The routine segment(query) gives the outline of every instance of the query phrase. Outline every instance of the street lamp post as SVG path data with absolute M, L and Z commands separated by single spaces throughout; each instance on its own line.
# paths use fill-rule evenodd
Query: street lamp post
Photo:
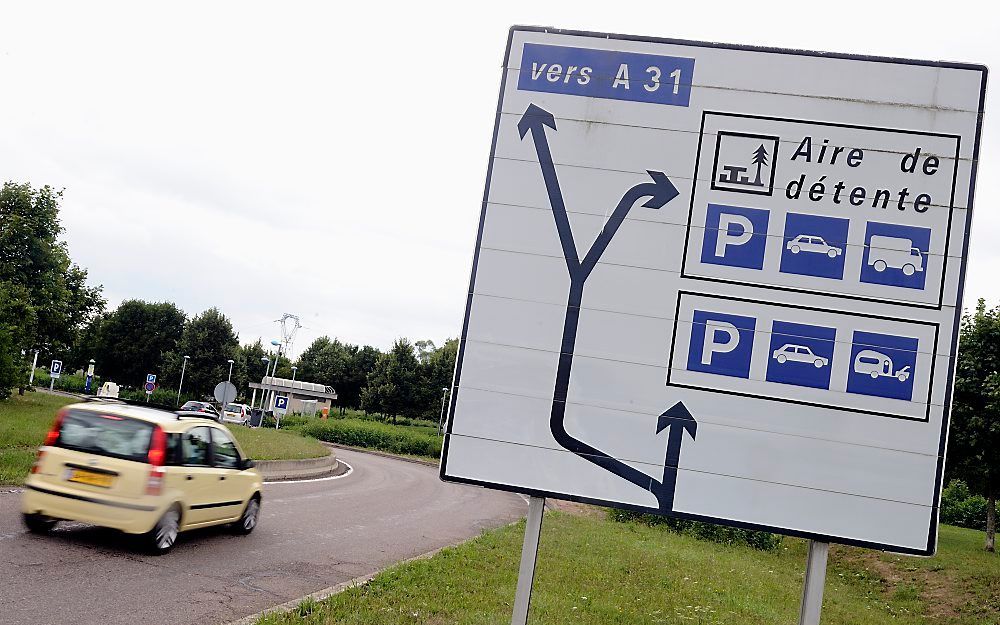
M 178 388 L 176 406 L 179 406 L 186 367 L 187 362 L 191 356 L 185 355 L 182 362 L 182 369 L 179 386 Z
M 261 361 L 265 366 L 265 370 L 264 375 L 261 381 L 262 386 L 261 401 L 259 408 L 263 413 L 267 395 L 267 390 L 263 388 L 268 373 L 270 361 L 269 357 L 262 357 Z
M 231 385 L 232 374 L 234 363 L 234 359 L 228 359 L 227 361 L 229 364 L 229 371 L 227 381 L 227 390 L 230 383 Z M 222 406 L 222 412 L 224 413 L 226 409 L 228 402 L 224 402 Z M 232 401 L 235 401 L 236 397 L 234 395 Z M 223 396 L 225 397 L 225 393 Z
M 443 426 L 445 410 L 445 403 L 447 395 L 449 389 L 446 387 L 442 389 L 441 413 L 440 413 L 438 433 L 439 435 L 443 435 Z

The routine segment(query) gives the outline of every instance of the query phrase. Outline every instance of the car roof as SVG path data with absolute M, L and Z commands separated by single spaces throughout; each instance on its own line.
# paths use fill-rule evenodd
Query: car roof
M 192 413 L 181 419 L 177 412 L 173 412 L 166 409 L 114 402 L 115 401 L 94 401 L 90 402 L 73 404 L 65 407 L 69 409 L 125 417 L 159 425 L 167 432 L 177 432 L 185 430 L 193 424 L 204 425 L 218 425 L 211 417 L 200 417 L 198 413 Z

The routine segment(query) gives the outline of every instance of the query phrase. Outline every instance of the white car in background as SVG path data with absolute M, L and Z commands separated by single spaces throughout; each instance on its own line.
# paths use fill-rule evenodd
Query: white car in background
M 786 244 L 786 248 L 794 254 L 804 252 L 824 254 L 831 258 L 835 258 L 843 253 L 843 249 L 827 244 L 822 237 L 811 235 L 802 234 L 797 236 Z
M 228 404 L 223 413 L 223 421 L 226 422 L 237 423 L 243 425 L 249 425 L 251 410 L 247 404 Z

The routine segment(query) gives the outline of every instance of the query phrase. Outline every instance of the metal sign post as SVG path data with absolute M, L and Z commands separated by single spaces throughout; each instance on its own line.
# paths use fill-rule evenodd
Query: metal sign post
M 63 364 L 62 361 L 56 360 L 52 360 L 50 367 L 50 385 L 49 389 L 50 391 L 54 390 L 54 380 L 60 378 Z
M 146 402 L 148 403 L 151 396 L 156 387 L 156 383 L 157 377 L 155 374 L 147 374 L 146 382 L 144 386 L 144 389 L 146 393 Z
M 511 625 L 526 625 L 529 609 L 536 562 L 545 502 L 545 498 L 530 497 L 525 530 L 523 545 Z
M 824 591 L 829 547 L 829 543 L 816 541 L 809 541 L 806 571 L 800 611 L 799 625 L 819 625 Z

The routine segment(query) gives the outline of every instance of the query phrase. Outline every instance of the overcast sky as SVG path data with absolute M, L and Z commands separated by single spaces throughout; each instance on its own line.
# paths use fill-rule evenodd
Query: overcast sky
M 71 255 L 103 289 L 111 307 L 128 298 L 174 301 L 190 315 L 216 305 L 231 319 L 243 342 L 279 337 L 276 321 L 285 311 L 302 317 L 296 353 L 322 334 L 385 348 L 398 336 L 440 341 L 460 333 L 508 27 L 521 24 L 769 46 L 982 63 L 1000 69 L 997 23 L 977 2 L 698 2 L 558 2 L 531 1 L 432 3 L 161 2 L 157 11 L 147 3 L 53 2 L 7 3 L 0 12 L 0 178 L 65 189 L 62 218 Z M 996 208 L 1000 195 L 1000 115 L 996 97 L 987 98 L 966 304 L 981 296 L 1000 304 L 1000 218 Z

